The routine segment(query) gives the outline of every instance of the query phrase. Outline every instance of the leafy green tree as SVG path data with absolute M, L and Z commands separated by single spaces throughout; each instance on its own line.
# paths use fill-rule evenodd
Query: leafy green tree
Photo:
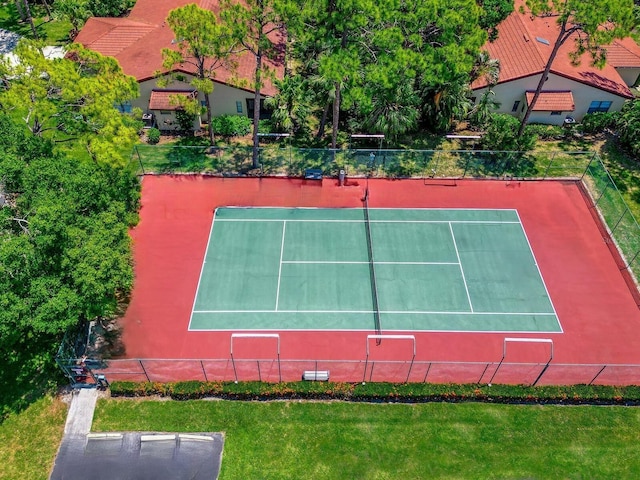
M 73 25 L 69 35 L 71 39 L 75 38 L 78 34 L 81 28 L 92 14 L 89 4 L 89 0 L 56 0 L 54 4 L 54 15 L 58 18 L 66 19 Z
M 60 151 L 82 148 L 94 160 L 100 163 L 125 164 L 133 144 L 137 141 L 140 124 L 131 116 L 122 114 L 113 106 L 137 97 L 138 87 L 134 78 L 123 74 L 116 60 L 85 49 L 78 45 L 71 45 L 66 58 L 52 60 L 45 57 L 39 45 L 23 40 L 16 48 L 18 62 L 14 63 L 7 59 L 0 59 L 0 107 L 13 118 L 20 119 L 33 135 L 51 139 Z
M 234 35 L 241 46 L 241 51 L 247 52 L 255 58 L 255 65 L 253 74 L 254 106 L 252 138 L 253 148 L 252 159 L 253 167 L 258 168 L 259 152 L 259 139 L 258 135 L 261 106 L 261 90 L 264 84 L 265 76 L 273 76 L 264 60 L 269 58 L 279 62 L 283 61 L 283 48 L 284 20 L 286 16 L 291 16 L 292 9 L 289 0 L 244 0 L 241 4 L 233 0 L 225 0 L 221 3 L 222 15 L 227 25 L 234 30 Z
M 479 26 L 488 33 L 490 41 L 495 41 L 498 37 L 497 25 L 509 16 L 514 10 L 514 0 L 478 0 L 477 3 L 482 9 L 479 19 Z
M 561 46 L 570 40 L 574 42 L 574 47 L 571 53 L 572 62 L 578 64 L 583 54 L 588 53 L 593 64 L 602 67 L 606 61 L 606 45 L 610 44 L 613 40 L 629 36 L 634 25 L 633 0 L 610 0 L 595 2 L 580 0 L 527 0 L 526 3 L 533 16 L 554 16 L 559 27 L 557 35 L 544 70 L 539 81 L 534 95 L 521 122 L 518 135 L 522 135 L 541 92 L 556 57 Z
M 98 17 L 120 17 L 129 11 L 135 4 L 135 0 L 88 0 L 88 8 L 92 15 Z
M 131 172 L 105 164 L 69 158 L 55 151 L 51 140 L 31 135 L 21 124 L 4 114 L 0 118 L 0 182 L 9 201 L 0 211 L 0 351 L 4 352 L 0 372 L 0 417 L 10 408 L 18 408 L 26 399 L 23 390 L 39 387 L 42 373 L 50 372 L 56 348 L 65 332 L 84 321 L 114 314 L 119 302 L 130 291 L 133 276 L 128 227 L 136 222 L 139 199 L 139 183 Z
M 212 123 L 212 108 L 210 96 L 214 88 L 214 81 L 217 70 L 223 68 L 234 71 L 238 64 L 231 55 L 237 43 L 231 29 L 225 22 L 221 22 L 211 10 L 203 9 L 194 4 L 190 4 L 171 11 L 166 21 L 174 33 L 177 40 L 177 50 L 167 49 L 162 50 L 164 69 L 171 71 L 175 65 L 184 64 L 192 65 L 196 69 L 196 74 L 191 83 L 198 91 L 204 94 L 205 102 L 204 110 L 207 119 L 209 140 L 213 145 L 215 138 Z M 190 99 L 176 95 L 172 100 L 189 114 L 194 115 L 199 115 L 203 112 L 197 98 Z M 174 77 L 169 74 L 164 81 L 158 82 L 162 85 L 171 81 Z

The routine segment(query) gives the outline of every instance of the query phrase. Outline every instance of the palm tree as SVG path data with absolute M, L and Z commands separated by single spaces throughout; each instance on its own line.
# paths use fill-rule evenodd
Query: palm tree
M 408 82 L 400 82 L 394 90 L 390 91 L 383 91 L 372 97 L 373 108 L 364 121 L 363 126 L 367 132 L 383 133 L 387 137 L 395 139 L 400 135 L 416 129 L 420 114 L 418 106 L 419 100 L 413 89 L 412 85 Z
M 491 58 L 489 53 L 486 51 L 481 51 L 478 55 L 474 63 L 474 65 L 470 73 L 470 83 L 473 83 L 476 79 L 484 78 L 490 88 L 498 83 L 500 71 L 500 61 L 497 59 Z
M 275 82 L 278 89 L 278 93 L 272 97 L 267 98 L 264 104 L 272 109 L 271 123 L 279 131 L 294 134 L 298 132 L 308 130 L 308 121 L 311 110 L 308 100 L 307 89 L 303 78 L 299 75 L 294 75 Z

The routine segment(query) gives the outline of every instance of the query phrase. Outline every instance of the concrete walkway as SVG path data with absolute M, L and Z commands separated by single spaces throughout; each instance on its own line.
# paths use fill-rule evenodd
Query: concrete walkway
M 65 435 L 85 435 L 91 432 L 92 421 L 95 407 L 99 392 L 96 388 L 83 388 L 73 392 L 70 406 L 67 417 L 64 433 Z

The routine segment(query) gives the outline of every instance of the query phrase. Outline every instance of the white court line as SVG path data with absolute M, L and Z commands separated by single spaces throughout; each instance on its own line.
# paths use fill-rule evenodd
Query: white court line
M 516 209 L 516 215 L 518 215 L 519 222 L 524 235 L 528 245 L 529 249 L 534 260 L 534 263 L 537 269 L 548 299 L 556 316 L 557 321 L 561 331 L 563 334 L 563 329 L 558 315 L 550 295 L 547 288 L 546 283 L 540 269 L 532 247 L 519 215 L 518 211 Z
M 445 207 L 374 207 L 369 210 L 380 210 L 427 211 L 436 210 L 447 211 L 451 210 L 456 211 L 484 211 L 517 212 L 517 209 L 501 208 L 467 208 L 453 207 L 451 208 Z M 276 206 L 251 206 L 229 205 L 219 207 L 220 209 L 257 210 L 261 209 L 282 210 L 335 210 L 335 207 L 298 207 Z M 362 210 L 362 207 L 339 207 L 340 210 Z
M 526 316 L 530 315 L 541 316 L 556 316 L 556 313 L 544 312 L 484 312 L 462 311 L 380 311 L 381 314 L 386 314 L 393 315 L 397 314 L 426 315 L 473 315 L 506 316 L 510 315 L 517 316 Z M 306 314 L 310 313 L 331 314 L 337 313 L 344 314 L 371 314 L 376 313 L 372 310 L 279 310 L 276 312 L 272 310 L 200 310 L 192 312 L 198 314 L 221 313 L 230 314 L 265 313 L 299 313 Z
M 221 222 L 280 222 L 285 221 L 295 223 L 364 223 L 366 220 L 354 219 L 280 219 L 252 219 L 248 218 L 244 219 L 225 219 L 221 218 L 216 221 Z M 370 223 L 391 223 L 438 224 L 463 223 L 476 224 L 519 224 L 519 221 L 506 221 L 484 220 L 370 220 Z
M 473 307 L 468 288 L 463 268 L 459 254 L 455 237 L 452 227 L 451 222 L 449 225 L 452 238 L 456 253 L 458 259 L 458 263 L 460 267 L 460 269 L 464 284 L 471 312 L 473 312 Z
M 283 222 L 282 237 L 280 254 L 279 265 L 278 277 L 277 284 L 277 288 L 275 306 L 275 311 L 278 311 L 279 297 L 281 281 L 281 276 L 283 260 L 283 255 L 285 240 L 285 236 L 287 220 Z
M 365 261 L 307 261 L 290 260 L 286 261 L 282 261 L 282 263 L 289 264 L 368 264 L 371 262 Z M 379 265 L 381 264 L 386 265 L 458 265 L 458 262 L 403 262 L 381 261 L 375 261 L 374 264 Z
M 505 334 L 560 334 L 565 332 L 551 330 L 476 330 L 472 329 L 466 330 L 453 329 L 449 330 L 439 329 L 393 329 L 385 328 L 385 332 L 422 333 L 467 333 L 471 334 L 478 333 Z M 212 329 L 200 328 L 193 331 L 202 332 L 282 332 L 283 328 L 261 328 L 257 329 L 243 328 L 216 328 Z M 317 329 L 287 328 L 286 332 L 316 332 L 320 333 L 337 332 L 372 332 L 372 329 L 341 329 L 337 328 Z
M 193 313 L 195 313 L 195 307 L 202 278 L 205 267 L 208 250 L 211 243 L 211 239 L 213 231 L 217 208 L 213 213 L 213 217 L 208 240 L 199 276 L 198 284 L 197 285 L 193 303 L 192 307 L 192 311 L 191 315 L 188 329 L 190 329 L 192 318 L 193 320 Z

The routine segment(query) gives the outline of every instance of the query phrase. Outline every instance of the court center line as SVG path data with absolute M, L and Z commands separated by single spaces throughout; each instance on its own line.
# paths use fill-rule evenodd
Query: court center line
M 286 219 L 283 223 L 282 235 L 280 255 L 279 262 L 279 268 L 278 275 L 277 288 L 275 306 L 275 311 L 278 311 L 279 297 L 281 281 L 281 275 L 283 260 L 283 255 L 285 239 L 286 226 L 287 222 Z
M 551 312 L 481 312 L 459 311 L 380 311 L 381 314 L 394 315 L 464 315 L 477 315 L 481 316 L 485 315 L 496 316 L 528 316 L 532 315 L 537 316 L 552 316 L 556 317 L 556 314 Z M 228 314 L 266 313 L 296 313 L 307 314 L 311 313 L 330 314 L 372 314 L 374 310 L 279 310 L 275 312 L 272 310 L 201 310 L 192 312 L 199 314 L 221 313 Z
M 469 292 L 468 287 L 465 276 L 458 249 L 457 244 L 453 230 L 451 222 L 449 222 L 449 226 L 453 242 L 457 257 L 460 268 L 461 273 L 467 296 L 470 308 L 473 314 L 473 307 Z

